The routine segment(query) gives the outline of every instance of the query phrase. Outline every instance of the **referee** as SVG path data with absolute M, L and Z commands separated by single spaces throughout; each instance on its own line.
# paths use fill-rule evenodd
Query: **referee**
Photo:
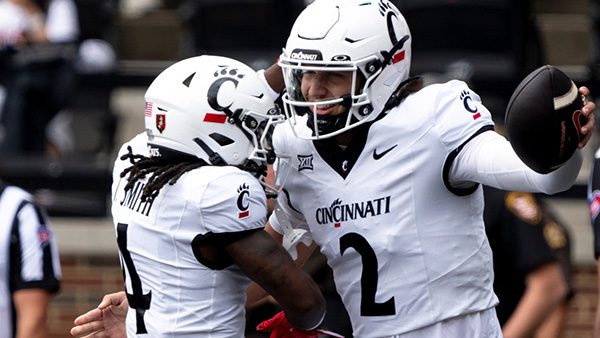
M 0 337 L 35 338 L 47 336 L 47 311 L 51 296 L 59 290 L 61 273 L 58 253 L 55 239 L 47 217 L 45 211 L 33 201 L 31 195 L 18 187 L 7 185 L 0 180 L 0 333 Z

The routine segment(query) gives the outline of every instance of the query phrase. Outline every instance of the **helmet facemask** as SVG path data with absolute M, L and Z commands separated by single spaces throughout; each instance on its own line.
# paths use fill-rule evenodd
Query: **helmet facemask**
M 284 110 L 287 117 L 292 124 L 298 123 L 295 117 L 307 115 L 307 125 L 313 132 L 312 136 L 304 138 L 315 139 L 328 138 L 342 133 L 356 125 L 363 123 L 364 118 L 372 109 L 369 99 L 365 92 L 371 77 L 367 78 L 362 70 L 366 64 L 377 58 L 373 57 L 355 62 L 341 61 L 320 62 L 316 61 L 307 62 L 289 59 L 282 57 L 278 63 L 282 67 L 287 90 L 282 97 Z M 330 73 L 347 72 L 351 73 L 349 88 L 349 92 L 338 97 L 317 101 L 307 102 L 302 92 L 302 79 L 308 73 Z M 314 113 L 331 105 L 341 105 L 345 111 L 334 115 L 321 115 Z
M 243 170 L 255 173 L 257 177 L 265 187 L 276 191 L 273 187 L 269 187 L 265 181 L 265 177 L 268 164 L 274 164 L 276 157 L 272 142 L 272 137 L 275 126 L 285 120 L 284 116 L 280 114 L 278 109 L 274 108 L 265 114 L 249 111 L 242 114 L 236 123 L 244 132 L 253 146 L 253 149 L 250 153 L 247 160 L 237 167 Z

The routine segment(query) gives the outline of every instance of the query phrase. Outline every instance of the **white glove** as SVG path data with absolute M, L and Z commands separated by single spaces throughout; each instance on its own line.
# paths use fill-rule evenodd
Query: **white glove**
M 302 243 L 309 247 L 313 240 L 311 236 L 306 230 L 302 229 L 294 229 L 291 224 L 289 220 L 285 215 L 277 203 L 276 203 L 274 211 L 281 226 L 284 231 L 282 245 L 294 260 L 298 259 L 297 258 L 297 248 L 296 248 L 299 243 Z

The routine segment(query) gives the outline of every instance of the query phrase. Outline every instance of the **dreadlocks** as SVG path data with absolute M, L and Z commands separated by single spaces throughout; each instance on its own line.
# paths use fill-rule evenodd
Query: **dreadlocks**
M 127 184 L 125 187 L 125 191 L 131 190 L 139 179 L 145 178 L 148 174 L 152 174 L 149 179 L 142 192 L 141 200 L 145 202 L 148 198 L 152 200 L 156 197 L 163 186 L 168 183 L 171 185 L 175 184 L 180 177 L 185 173 L 191 170 L 207 165 L 204 160 L 197 158 L 188 158 L 184 161 L 173 161 L 133 154 L 131 146 L 128 146 L 128 153 L 121 156 L 120 160 L 129 160 L 133 164 L 121 172 L 120 177 L 125 177 L 128 173 Z

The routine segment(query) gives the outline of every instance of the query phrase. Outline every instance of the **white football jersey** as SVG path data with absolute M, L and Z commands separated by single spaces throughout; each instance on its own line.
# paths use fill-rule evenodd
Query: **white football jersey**
M 128 150 L 125 143 L 114 166 L 112 193 L 112 211 L 130 308 L 126 322 L 128 337 L 243 337 L 245 326 L 245 307 L 246 288 L 250 281 L 235 264 L 212 268 L 202 264 L 192 249 L 192 242 L 202 240 L 217 240 L 220 234 L 244 231 L 263 228 L 266 218 L 266 199 L 262 186 L 252 175 L 233 167 L 206 166 L 187 172 L 173 185 L 166 184 L 153 201 L 141 202 L 140 195 L 146 181 L 142 179 L 130 192 L 125 192 L 126 178 L 120 178 L 120 172 L 132 164 L 127 160 L 120 160 L 120 156 Z M 145 135 L 141 134 L 129 142 L 135 154 L 148 155 Z
M 344 150 L 329 142 L 312 142 L 295 137 L 288 123 L 277 127 L 274 139 L 276 152 L 290 158 L 288 163 L 290 172 L 278 202 L 292 226 L 309 231 L 333 270 L 336 287 L 350 315 L 355 337 L 380 337 L 397 335 L 419 329 L 448 318 L 492 308 L 499 302 L 493 292 L 492 254 L 484 230 L 482 189 L 477 186 L 464 190 L 450 188 L 447 177 L 450 164 L 463 144 L 479 133 L 493 129 L 491 114 L 481 103 L 479 97 L 462 82 L 452 81 L 445 84 L 431 85 L 412 95 L 369 127 L 365 125 Z M 274 212 L 269 220 L 275 230 L 283 234 L 285 229 Z M 309 129 L 298 125 L 299 133 Z

